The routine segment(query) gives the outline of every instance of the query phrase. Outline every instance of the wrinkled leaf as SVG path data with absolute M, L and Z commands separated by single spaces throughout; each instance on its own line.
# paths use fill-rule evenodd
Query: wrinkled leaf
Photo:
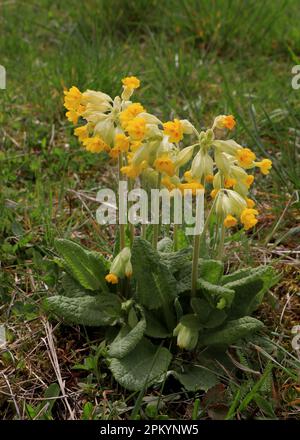
M 105 281 L 105 276 L 107 272 L 107 263 L 101 254 L 87 250 L 77 243 L 64 239 L 57 239 L 55 242 L 55 246 L 58 252 L 63 259 L 65 269 L 85 288 L 91 290 L 99 290 L 108 291 L 107 285 Z
M 206 392 L 211 388 L 216 385 L 219 381 L 216 375 L 212 372 L 207 369 L 207 368 L 199 366 L 189 366 L 185 367 L 183 372 L 173 372 L 173 374 L 180 382 L 184 387 L 188 391 L 196 391 L 203 390 Z
M 121 313 L 121 303 L 117 296 L 113 294 L 101 294 L 101 296 L 93 297 L 95 296 L 87 296 L 72 298 L 58 295 L 48 298 L 44 301 L 44 306 L 47 311 L 57 315 L 66 322 L 72 324 L 79 324 L 87 326 L 92 326 L 113 325 L 119 320 Z
M 154 383 L 160 381 L 164 373 L 166 373 L 172 358 L 171 354 L 168 349 L 161 347 L 154 346 L 148 339 L 143 338 L 134 349 L 126 356 L 121 359 L 111 358 L 109 367 L 117 382 L 128 390 L 137 391 L 150 386 Z
M 136 237 L 133 242 L 131 263 L 132 261 L 134 279 L 137 281 L 137 296 L 139 303 L 145 306 L 149 309 L 155 309 L 174 301 L 177 293 L 176 288 L 176 281 L 166 265 L 162 262 L 158 253 L 152 249 L 150 243 L 140 237 Z
M 109 350 L 109 356 L 120 359 L 127 355 L 133 350 L 143 337 L 146 327 L 146 323 L 145 319 L 140 320 L 132 330 L 130 327 L 123 327 L 115 339 L 111 344 Z
M 250 317 L 244 317 L 236 320 L 229 321 L 222 327 L 215 331 L 210 331 L 201 335 L 199 339 L 202 345 L 229 345 L 241 339 L 246 337 L 252 333 L 262 329 L 264 326 L 262 322 L 254 318 Z

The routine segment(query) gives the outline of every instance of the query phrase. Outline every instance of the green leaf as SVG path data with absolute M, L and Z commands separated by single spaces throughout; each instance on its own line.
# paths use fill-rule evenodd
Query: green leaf
M 176 281 L 166 265 L 162 262 L 158 253 L 152 249 L 150 243 L 140 237 L 136 237 L 133 242 L 131 262 L 132 262 L 134 278 L 137 282 L 137 294 L 138 302 L 149 309 L 156 309 L 171 302 L 173 302 L 176 296 Z
M 201 328 L 201 324 L 196 314 L 186 314 L 181 317 L 180 322 L 184 326 L 196 331 L 200 329 Z
M 145 319 L 140 320 L 136 326 L 132 329 L 128 326 L 122 328 L 117 336 L 110 346 L 109 351 L 109 356 L 114 358 L 118 358 L 118 359 L 122 358 L 128 354 L 133 350 L 143 337 L 146 327 L 146 323 Z
M 148 339 L 143 338 L 129 354 L 121 359 L 111 358 L 109 367 L 117 382 L 127 389 L 133 391 L 138 391 L 144 388 L 151 386 L 152 384 L 161 380 L 163 374 L 167 372 L 168 367 L 171 361 L 172 357 L 171 353 L 166 348 L 154 346 Z
M 52 412 L 51 411 L 56 401 L 56 398 L 60 395 L 61 389 L 60 391 L 60 387 L 57 383 L 53 383 L 48 386 L 49 387 L 45 390 L 44 397 L 50 400 L 47 401 L 48 405 L 48 412 Z
M 219 261 L 215 260 L 211 260 L 199 259 L 198 266 L 198 277 L 202 278 L 206 281 L 213 283 L 218 283 L 222 275 L 223 271 L 223 264 Z M 178 293 L 182 293 L 191 290 L 192 261 L 182 261 L 178 268 L 179 272 L 175 274 L 176 278 L 178 281 L 177 287 Z
M 195 297 L 191 299 L 191 306 L 196 314 L 203 328 L 214 328 L 220 326 L 224 322 L 227 317 L 226 311 L 217 309 L 213 307 L 204 299 Z
M 65 268 L 84 288 L 91 290 L 103 290 L 104 292 L 108 292 L 108 288 L 105 280 L 105 276 L 107 272 L 107 262 L 101 254 L 87 250 L 78 244 L 66 239 L 58 239 L 54 241 L 56 249 L 63 259 Z
M 173 249 L 173 242 L 169 237 L 165 237 L 159 241 L 157 245 L 157 250 L 160 252 L 167 252 L 167 253 L 172 251 Z
M 204 299 L 196 297 L 192 297 L 194 298 L 191 298 L 191 306 L 193 310 L 198 317 L 198 318 L 201 323 L 205 323 L 208 319 L 211 312 L 213 310 L 209 303 Z
M 235 320 L 229 321 L 222 327 L 215 331 L 210 331 L 201 335 L 199 339 L 202 345 L 229 345 L 239 340 L 248 336 L 252 333 L 257 331 L 263 328 L 264 326 L 262 322 L 254 318 L 250 317 L 245 317 Z
M 204 328 L 207 328 L 212 329 L 218 327 L 222 324 L 223 324 L 226 319 L 228 315 L 227 314 L 224 310 L 214 309 L 213 309 L 210 314 L 208 318 L 205 323 L 202 324 Z
M 212 372 L 207 369 L 207 368 L 199 366 L 184 366 L 184 371 L 181 373 L 174 371 L 173 374 L 176 379 L 178 379 L 187 391 L 194 391 L 203 390 L 206 392 L 211 388 L 216 385 L 219 381 L 216 375 Z
M 178 227 L 176 234 L 177 234 L 177 248 L 178 250 L 186 248 L 190 246 L 190 242 L 183 229 L 182 229 Z
M 145 332 L 147 336 L 155 338 L 165 338 L 171 336 L 171 334 L 167 327 L 164 325 L 164 321 L 161 317 L 159 312 L 161 312 L 159 308 L 158 310 L 154 310 L 150 311 L 146 310 L 144 311 L 146 319 L 147 326 L 146 327 L 146 332 Z
M 87 295 L 91 296 L 90 295 L 92 294 L 91 290 L 88 290 L 81 286 L 72 276 L 67 273 L 64 273 L 62 279 L 63 295 L 69 297 L 81 297 Z
M 224 285 L 241 279 L 251 274 L 251 268 L 242 268 L 244 269 L 240 269 L 230 274 L 224 275 L 221 280 L 221 284 Z
M 256 297 L 259 293 L 263 287 L 263 281 L 259 273 L 255 273 L 249 275 L 246 277 L 236 281 L 226 284 L 226 287 L 234 290 L 235 294 L 231 307 L 230 312 L 230 317 L 234 319 L 249 315 L 254 311 L 254 305 L 256 301 Z
M 197 285 L 198 287 L 203 293 L 208 302 L 213 305 L 216 305 L 216 303 L 219 299 L 224 298 L 226 302 L 226 307 L 230 306 L 233 300 L 235 295 L 235 291 L 227 286 L 220 286 L 207 281 L 203 279 L 199 278 L 197 281 Z
M 192 253 L 192 249 L 190 246 L 189 248 L 185 248 L 175 252 L 161 252 L 160 255 L 161 259 L 167 266 L 171 272 L 173 274 L 182 268 L 182 266 L 186 263 L 191 261 Z
M 47 311 L 55 314 L 68 323 L 73 324 L 79 324 L 87 326 L 91 326 L 114 325 L 119 320 L 121 313 L 121 303 L 117 296 L 113 294 L 101 294 L 101 296 L 94 297 L 92 296 L 87 296 L 72 298 L 61 296 L 60 295 L 47 298 L 44 302 L 44 306 Z
M 213 284 L 219 283 L 220 280 L 223 274 L 224 268 L 224 266 L 222 262 L 218 260 L 211 260 L 199 259 L 199 269 L 198 278 L 201 278 Z

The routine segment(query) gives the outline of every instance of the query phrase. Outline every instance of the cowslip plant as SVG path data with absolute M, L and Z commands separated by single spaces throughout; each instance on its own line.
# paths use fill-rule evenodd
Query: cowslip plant
M 210 207 L 202 232 L 196 234 L 192 245 L 176 223 L 163 238 L 160 225 L 119 225 L 118 253 L 112 261 L 106 260 L 100 252 L 91 251 L 69 240 L 57 239 L 55 244 L 59 257 L 57 261 L 63 271 L 61 294 L 46 299 L 45 306 L 48 311 L 64 319 L 66 323 L 90 326 L 113 326 L 115 331 L 107 333 L 107 362 L 116 380 L 128 390 L 139 390 L 165 379 L 166 374 L 173 374 L 187 390 L 207 389 L 217 381 L 215 372 L 201 367 L 199 355 L 204 348 L 221 350 L 261 329 L 264 324 L 250 316 L 261 302 L 265 293 L 276 281 L 277 277 L 271 267 L 248 268 L 224 275 L 223 252 L 226 229 L 238 227 L 238 222 L 246 231 L 256 225 L 259 213 L 248 193 L 255 177 L 247 171 L 258 167 L 263 174 L 268 174 L 271 167 L 271 161 L 267 159 L 257 161 L 254 152 L 225 137 L 237 125 L 233 115 L 221 115 L 215 118 L 211 128 L 200 132 L 187 120 L 176 119 L 164 123 L 146 110 L 141 103 L 131 101 L 134 92 L 141 84 L 135 76 L 122 79 L 123 89 L 121 96 L 113 98 L 102 92 L 88 90 L 82 94 L 75 86 L 64 92 L 68 119 L 77 126 L 75 134 L 88 152 L 101 154 L 111 163 L 118 162 L 119 180 L 127 179 L 129 188 L 141 187 L 184 191 L 190 189 L 195 196 L 198 189 L 204 190 L 206 202 Z M 212 220 L 216 222 L 215 235 L 217 251 L 212 259 L 201 253 Z M 178 365 L 177 349 L 191 351 L 197 362 L 197 366 Z M 186 137 L 194 139 L 188 146 L 182 145 Z

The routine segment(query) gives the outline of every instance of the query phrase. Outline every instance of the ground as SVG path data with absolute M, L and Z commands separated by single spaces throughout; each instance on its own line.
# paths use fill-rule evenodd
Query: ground
M 281 274 L 281 279 L 257 314 L 268 326 L 268 339 L 274 342 L 274 356 L 254 344 L 233 354 L 240 370 L 236 378 L 224 374 L 223 384 L 205 393 L 187 393 L 171 382 L 160 398 L 159 417 L 178 418 L 236 418 L 299 418 L 300 387 L 299 382 L 299 360 L 291 345 L 291 328 L 299 322 L 299 205 L 300 91 L 292 88 L 292 67 L 300 62 L 300 10 L 297 0 L 238 1 L 174 0 L 165 1 L 91 0 L 83 2 L 35 1 L 23 2 L 5 2 L 1 9 L 1 63 L 7 71 L 6 90 L 0 90 L 1 111 L 0 170 L 1 187 L 0 202 L 0 253 L 1 257 L 0 320 L 7 328 L 8 346 L 0 351 L 0 418 L 108 419 L 158 416 L 149 402 L 160 395 L 160 389 L 150 390 L 142 400 L 118 387 L 109 374 L 102 356 L 103 334 L 53 322 L 48 323 L 41 306 L 42 299 L 56 290 L 59 270 L 54 262 L 53 239 L 58 236 L 75 239 L 110 256 L 114 232 L 100 227 L 95 220 L 95 206 L 88 196 L 93 197 L 98 186 L 114 180 L 114 169 L 109 171 L 99 157 L 84 152 L 79 145 L 64 114 L 62 89 L 75 85 L 114 94 L 119 93 L 121 78 L 129 74 L 137 75 L 143 84 L 137 96 L 144 106 L 164 120 L 178 116 L 189 119 L 199 127 L 209 125 L 216 114 L 234 114 L 238 122 L 235 138 L 265 157 L 270 157 L 274 164 L 272 172 L 266 179 L 258 178 L 255 195 L 261 215 L 259 225 L 255 232 L 227 240 L 227 268 L 270 262 Z M 261 379 L 260 399 L 251 399 L 251 388 Z M 240 384 L 241 396 L 237 394 L 236 383 Z M 65 380 L 65 393 L 60 391 Z

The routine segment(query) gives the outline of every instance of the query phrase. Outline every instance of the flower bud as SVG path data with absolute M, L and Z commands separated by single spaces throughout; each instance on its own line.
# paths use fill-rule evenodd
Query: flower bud
M 181 323 L 179 323 L 174 330 L 173 333 L 174 336 L 177 336 L 177 344 L 180 348 L 188 350 L 192 350 L 196 347 L 198 340 L 198 330 L 194 328 L 190 327 L 187 326 Z
M 191 146 L 184 148 L 181 150 L 179 152 L 176 158 L 175 165 L 176 168 L 181 167 L 188 163 L 192 157 L 194 148 L 194 146 Z
M 214 158 L 218 169 L 220 170 L 226 175 L 230 174 L 229 172 L 231 165 L 231 163 L 227 155 L 224 153 L 217 150 L 215 150 Z
M 147 124 L 147 127 L 146 136 L 150 138 L 162 139 L 162 132 L 158 127 L 156 124 Z
M 243 197 L 235 191 L 231 190 L 226 190 L 227 196 L 228 196 L 231 207 L 231 213 L 233 214 L 240 215 L 241 212 L 247 207 L 247 203 Z
M 145 144 L 144 144 L 135 152 L 132 158 L 131 164 L 134 166 L 138 166 L 139 165 L 145 160 L 147 161 L 149 158 L 149 145 Z
M 107 119 L 101 121 L 97 123 L 94 129 L 94 133 L 99 135 L 106 143 L 106 144 L 111 145 L 115 136 L 115 131 L 114 124 L 111 119 L 107 118 Z
M 220 217 L 224 217 L 231 213 L 231 204 L 228 195 L 223 191 L 219 191 L 216 196 L 215 209 L 216 214 Z
M 195 179 L 200 179 L 201 181 L 202 176 L 210 175 L 213 174 L 213 161 L 212 159 L 207 152 L 202 149 L 196 154 L 196 155 L 193 160 L 191 168 L 192 178 Z
M 163 123 L 155 116 L 151 114 L 146 112 L 143 112 L 138 115 L 143 118 L 144 118 L 147 124 L 153 124 L 158 125 Z
M 130 248 L 126 247 L 124 247 L 115 258 L 112 263 L 110 269 L 110 273 L 115 275 L 120 278 L 124 278 L 125 274 L 130 272 L 130 265 L 129 265 L 131 257 L 131 253 Z M 131 274 L 132 272 L 132 267 L 131 269 Z
M 185 118 L 184 120 L 180 120 L 184 135 L 185 134 L 191 134 L 195 131 L 195 127 L 187 120 Z

